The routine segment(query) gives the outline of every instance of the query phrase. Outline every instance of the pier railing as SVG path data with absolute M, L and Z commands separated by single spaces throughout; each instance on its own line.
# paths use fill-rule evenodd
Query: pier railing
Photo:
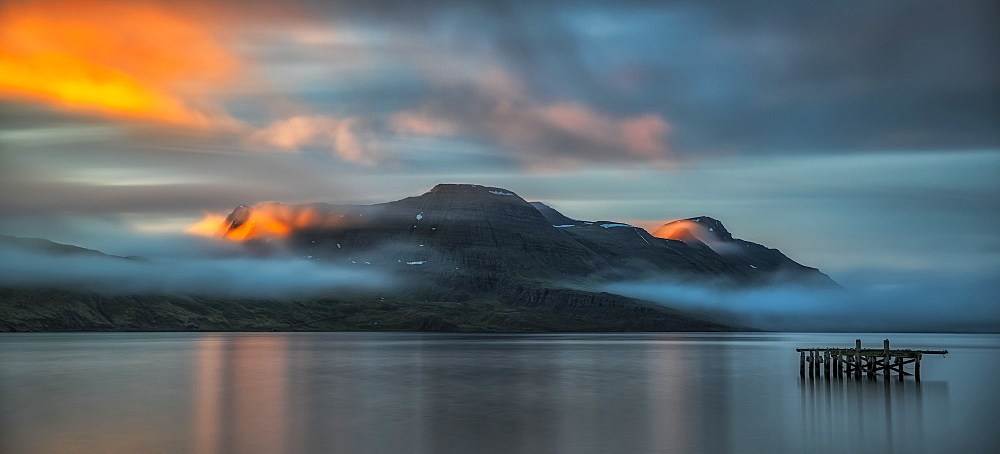
M 797 348 L 796 351 L 800 353 L 799 370 L 802 377 L 807 375 L 807 363 L 809 376 L 816 377 L 822 375 L 826 377 L 852 377 L 859 379 L 865 374 L 870 378 L 874 378 L 880 373 L 888 380 L 895 371 L 902 382 L 906 375 L 913 375 L 916 381 L 920 381 L 921 361 L 923 355 L 947 354 L 948 350 L 933 350 L 889 349 L 889 339 L 884 340 L 882 349 L 861 348 L 861 339 L 857 339 L 854 348 Z M 905 367 L 909 364 L 913 364 L 913 373 L 907 372 Z

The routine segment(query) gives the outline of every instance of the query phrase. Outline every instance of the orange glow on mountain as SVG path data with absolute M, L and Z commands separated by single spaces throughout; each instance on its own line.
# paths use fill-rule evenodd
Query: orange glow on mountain
M 239 65 L 238 60 L 210 33 L 211 23 L 203 18 L 186 17 L 147 1 L 71 0 L 44 0 L 8 3 L 0 9 L 0 97 L 38 100 L 64 109 L 94 111 L 110 115 L 205 127 L 218 120 L 229 120 L 228 116 L 205 105 L 205 94 L 229 80 Z
M 743 250 L 734 243 L 726 241 L 715 231 L 701 223 L 689 220 L 678 220 L 664 224 L 653 232 L 652 236 L 665 239 L 677 240 L 692 244 L 704 244 L 714 251 L 720 254 L 738 254 Z
M 293 224 L 272 210 L 268 210 L 254 209 L 247 220 L 238 226 L 234 227 L 229 227 L 224 234 L 225 238 L 240 241 L 249 239 L 283 237 L 287 236 L 292 230 Z
M 653 232 L 652 236 L 659 238 L 677 240 L 687 242 L 703 241 L 703 238 L 711 236 L 703 226 L 696 222 L 685 220 L 678 220 L 663 225 Z
M 277 238 L 285 237 L 298 230 L 307 228 L 332 227 L 345 224 L 344 214 L 332 212 L 324 212 L 313 206 L 297 206 L 265 203 L 250 207 L 240 207 L 228 217 L 216 214 L 207 213 L 204 219 L 186 229 L 187 233 L 221 238 L 236 241 Z
M 188 227 L 185 231 L 188 233 L 203 236 L 219 236 L 223 233 L 222 229 L 226 219 L 225 215 L 206 213 L 204 218 L 200 221 Z

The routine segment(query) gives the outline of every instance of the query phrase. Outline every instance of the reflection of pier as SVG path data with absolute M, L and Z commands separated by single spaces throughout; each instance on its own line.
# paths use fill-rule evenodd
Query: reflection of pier
M 894 370 L 897 374 L 901 382 L 905 375 L 913 375 L 918 382 L 920 380 L 921 362 L 922 356 L 926 354 L 947 354 L 948 350 L 918 350 L 902 349 L 890 350 L 889 345 L 889 339 L 884 340 L 883 349 L 861 349 L 861 339 L 857 339 L 855 348 L 799 348 L 795 350 L 800 353 L 799 367 L 801 376 L 806 376 L 808 362 L 808 375 L 814 377 L 822 375 L 828 378 L 832 376 L 839 378 L 845 375 L 849 377 L 853 374 L 855 378 L 861 378 L 864 372 L 870 378 L 875 378 L 880 371 L 888 380 Z M 914 364 L 914 372 L 910 373 L 904 369 L 907 364 Z
M 918 453 L 947 452 L 948 448 L 963 451 L 946 441 L 952 431 L 950 389 L 948 381 L 936 380 L 928 376 L 922 381 L 831 379 L 797 380 L 800 391 L 800 423 L 802 445 L 787 451 L 804 452 L 874 452 L 909 452 Z

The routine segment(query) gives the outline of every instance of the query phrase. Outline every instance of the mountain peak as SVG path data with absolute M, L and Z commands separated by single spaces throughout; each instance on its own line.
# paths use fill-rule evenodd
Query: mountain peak
M 687 221 L 697 222 L 711 232 L 722 241 L 731 241 L 734 239 L 730 232 L 726 228 L 720 220 L 707 216 L 699 216 L 685 219 Z
M 661 226 L 652 233 L 654 237 L 681 241 L 689 243 L 706 245 L 718 252 L 723 249 L 719 247 L 724 243 L 732 242 L 734 239 L 731 234 L 719 220 L 706 216 L 698 216 L 669 222 Z
M 473 184 L 465 184 L 443 183 L 435 185 L 429 192 L 432 194 L 443 194 L 463 196 L 482 196 L 491 195 L 498 196 L 513 196 L 520 199 L 514 192 L 503 188 L 486 186 Z

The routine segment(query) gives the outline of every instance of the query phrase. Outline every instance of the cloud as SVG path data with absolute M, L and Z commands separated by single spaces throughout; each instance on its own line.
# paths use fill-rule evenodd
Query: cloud
M 210 99 L 236 76 L 241 60 L 213 34 L 213 25 L 208 18 L 183 15 L 152 2 L 123 2 L 103 0 L 43 0 L 21 2 L 6 2 L 0 12 L 0 96 L 39 101 L 62 109 L 96 112 L 112 116 L 157 121 L 187 126 L 206 127 L 231 126 L 238 124 Z
M 907 331 L 954 332 L 1000 332 L 1000 309 L 995 298 L 1000 292 L 995 273 L 901 272 L 886 270 L 860 270 L 843 280 L 846 289 L 828 289 L 797 286 L 772 286 L 750 289 L 735 289 L 703 284 L 696 284 L 665 281 L 622 282 L 603 287 L 604 291 L 661 303 L 682 310 L 709 315 L 725 322 L 774 331 L 890 332 Z
M 380 289 L 393 285 L 393 281 L 388 275 L 368 269 L 349 268 L 327 264 L 304 258 L 276 258 L 258 259 L 242 257 L 202 257 L 192 258 L 162 257 L 148 261 L 86 255 L 51 255 L 30 251 L 14 246 L 0 245 L 0 286 L 30 287 L 35 286 L 51 286 L 79 290 L 132 294 L 140 293 L 148 294 L 205 295 L 236 298 L 275 299 L 317 297 L 347 290 Z
M 618 123 L 617 128 L 626 146 L 632 153 L 646 156 L 652 159 L 666 155 L 668 151 L 664 143 L 665 137 L 670 131 L 670 126 L 660 115 L 646 114 L 636 117 L 630 117 Z
M 347 222 L 343 212 L 332 211 L 329 206 L 313 205 L 288 205 L 269 202 L 255 204 L 251 207 L 241 207 L 232 213 L 232 220 L 224 214 L 206 213 L 204 219 L 185 229 L 187 233 L 220 239 L 221 238 L 240 242 L 253 239 L 261 239 L 268 240 L 286 237 L 301 229 L 308 228 L 326 228 L 342 226 Z M 226 224 L 227 219 L 232 225 Z
M 312 142 L 319 136 L 333 136 L 340 122 L 332 118 L 321 116 L 297 116 L 284 120 L 275 122 L 265 128 L 254 133 L 253 139 L 268 143 L 279 148 L 290 151 L 296 151 L 302 146 Z
M 743 252 L 742 244 L 733 242 L 723 241 L 713 227 L 707 227 L 700 222 L 690 221 L 685 219 L 669 221 L 660 225 L 652 231 L 651 235 L 658 238 L 670 239 L 682 241 L 689 243 L 702 243 L 710 248 L 717 253 L 722 254 L 739 254 Z
M 378 154 L 371 146 L 363 145 L 356 131 L 361 120 L 354 118 L 336 119 L 326 116 L 317 115 L 313 116 L 297 116 L 284 120 L 275 121 L 270 125 L 251 134 L 251 141 L 270 145 L 286 151 L 296 152 L 309 145 L 331 145 L 332 153 L 346 161 L 367 164 L 372 164 L 378 160 Z
M 942 9 L 937 1 L 877 2 L 849 1 L 819 10 L 795 7 L 795 2 L 772 0 L 747 5 L 730 1 L 595 1 L 581 7 L 573 2 L 516 0 L 505 2 L 473 1 L 420 1 L 404 5 L 383 1 L 350 1 L 319 8 L 337 19 L 353 18 L 384 26 L 388 36 L 397 32 L 408 55 L 441 56 L 425 66 L 433 73 L 460 72 L 462 65 L 484 73 L 483 61 L 515 75 L 540 103 L 571 99 L 605 113 L 654 112 L 666 117 L 675 130 L 671 143 L 674 153 L 696 156 L 719 152 L 801 154 L 882 149 L 972 149 L 999 146 L 1000 137 L 995 126 L 1000 120 L 1000 61 L 993 57 L 999 52 L 997 5 L 987 0 L 967 0 Z
M 522 117 L 512 120 L 516 123 L 536 121 L 537 128 L 514 128 L 509 131 L 502 120 L 496 126 L 500 135 L 507 135 L 510 142 L 516 143 L 523 139 L 516 134 L 525 132 L 538 143 L 545 143 L 553 132 L 564 134 L 576 138 L 596 148 L 603 148 L 612 153 L 624 153 L 630 156 L 656 160 L 665 158 L 669 152 L 664 142 L 669 126 L 663 118 L 654 114 L 645 114 L 633 117 L 613 118 L 577 102 L 565 102 L 534 106 L 530 106 L 520 111 L 499 111 L 501 116 Z M 501 108 L 509 108 L 510 104 L 501 104 Z
M 452 122 L 431 116 L 424 112 L 412 111 L 402 111 L 393 115 L 389 121 L 390 129 L 397 133 L 428 136 L 451 136 L 455 134 L 457 128 Z
M 415 110 L 397 112 L 389 123 L 396 132 L 433 136 L 465 135 L 492 142 L 508 150 L 530 168 L 539 169 L 577 165 L 589 161 L 603 162 L 640 161 L 667 163 L 671 156 L 667 141 L 670 125 L 662 116 L 652 113 L 629 116 L 610 115 L 577 101 L 562 101 L 542 102 L 529 92 L 520 79 L 502 69 L 495 68 L 466 75 L 436 77 L 438 88 L 437 97 Z

